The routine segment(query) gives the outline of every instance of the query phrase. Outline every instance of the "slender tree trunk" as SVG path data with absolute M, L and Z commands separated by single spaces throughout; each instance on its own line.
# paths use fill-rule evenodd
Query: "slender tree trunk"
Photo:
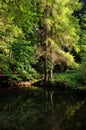
M 45 54 L 45 76 L 44 77 L 46 83 L 48 80 L 48 65 L 47 58 L 47 54 Z M 44 52 L 47 53 L 47 52 L 48 51 Z
M 53 66 L 50 70 L 50 79 L 53 79 Z
M 48 46 L 45 42 L 45 76 L 44 75 L 45 82 L 47 82 L 49 77 L 48 70 L 48 55 L 47 57 L 48 50 Z M 45 41 L 48 39 L 48 24 L 45 20 Z M 46 4 L 46 13 L 48 16 L 48 6 Z
M 54 78 L 53 77 L 53 52 L 52 43 L 51 45 L 50 53 L 51 55 L 51 61 L 50 74 L 50 79 Z M 51 27 L 51 29 L 50 36 L 53 37 L 53 27 Z M 52 5 L 52 9 L 53 11 L 53 7 Z
M 49 75 L 48 80 L 51 80 L 53 77 L 53 59 L 52 54 L 53 56 L 52 48 L 51 46 L 50 55 L 51 55 L 50 59 L 51 65 L 49 71 Z
M 53 78 L 53 52 L 52 43 L 50 42 L 46 44 L 45 42 L 45 83 L 46 82 L 51 79 Z M 48 24 L 46 21 L 45 26 L 45 41 L 49 38 L 47 37 L 53 37 L 53 26 L 51 26 L 51 31 L 49 32 L 48 28 Z M 48 7 L 46 4 L 46 14 L 48 15 L 50 13 L 48 9 Z M 48 65 L 48 61 L 49 59 L 51 63 L 51 67 L 49 69 Z M 50 57 L 48 57 L 48 53 L 50 53 Z M 53 11 L 53 4 L 51 8 Z M 53 15 L 52 13 L 51 15 Z M 51 50 L 48 50 L 49 49 Z

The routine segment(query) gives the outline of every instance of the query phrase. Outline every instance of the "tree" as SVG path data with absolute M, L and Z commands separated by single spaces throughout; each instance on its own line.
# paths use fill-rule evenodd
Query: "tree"
M 74 63 L 74 59 L 71 53 L 73 48 L 76 51 L 78 51 L 78 45 L 77 47 L 79 37 L 77 33 L 78 33 L 78 19 L 73 16 L 74 11 L 80 8 L 81 5 L 80 4 L 78 0 L 74 2 L 72 0 L 71 2 L 68 0 L 63 0 L 59 1 L 55 0 L 47 0 L 43 1 L 43 0 L 41 2 L 38 0 L 36 2 L 36 4 L 38 9 L 39 19 L 38 28 L 40 35 L 40 39 L 41 47 L 43 52 L 42 54 L 45 60 L 44 59 L 45 63 L 44 67 L 45 69 L 45 81 L 46 81 L 52 78 L 53 74 L 53 69 L 55 65 L 56 62 L 58 62 L 58 63 L 64 60 L 65 60 L 66 63 L 69 64 L 72 62 L 73 65 Z M 70 63 L 69 61 L 70 59 Z
M 29 79 L 31 79 L 31 74 L 33 74 L 34 70 L 31 64 L 33 63 L 35 51 L 34 44 L 36 42 L 35 31 L 36 22 L 35 13 L 35 4 L 30 0 L 23 1 L 23 0 L 2 0 L 0 2 L 0 10 L 1 14 L 0 19 L 1 17 L 0 26 L 1 30 L 0 35 L 0 58 L 2 62 L 1 61 L 0 67 L 0 71 L 10 76 L 19 77 L 25 77 Z M 33 40 L 34 37 L 34 42 Z M 28 76 L 27 74 L 28 72 Z
M 85 58 L 86 48 L 85 50 L 86 46 L 86 41 L 85 43 L 86 39 L 86 4 L 84 0 L 82 0 L 82 7 L 78 16 L 80 20 L 80 24 L 79 22 L 81 31 L 80 34 L 80 41 L 79 39 L 80 46 L 81 50 L 80 48 L 80 54 L 83 61 L 84 56 Z
M 85 0 L 81 0 L 82 4 L 82 7 L 80 11 L 76 13 L 76 15 L 80 20 L 79 24 L 80 26 L 80 41 L 79 39 L 80 52 L 79 52 L 81 60 L 81 64 L 78 71 L 80 71 L 78 73 L 77 80 L 78 82 L 84 85 L 86 84 L 86 70 L 85 72 L 86 68 L 86 4 Z

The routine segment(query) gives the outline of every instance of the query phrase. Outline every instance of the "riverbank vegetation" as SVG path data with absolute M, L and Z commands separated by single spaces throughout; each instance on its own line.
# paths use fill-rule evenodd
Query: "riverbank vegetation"
M 1 0 L 0 3 L 0 59 L 0 85 L 2 86 L 7 84 L 7 82 L 11 85 L 17 82 L 26 81 L 30 82 L 36 79 L 44 79 L 44 84 L 50 81 L 53 82 L 59 81 L 63 83 L 68 83 L 70 87 L 74 88 L 78 88 L 86 90 L 86 4 L 85 0 L 77 0 L 73 1 L 67 0 L 58 0 L 60 1 L 54 0 L 24 0 L 26 1 L 18 0 Z

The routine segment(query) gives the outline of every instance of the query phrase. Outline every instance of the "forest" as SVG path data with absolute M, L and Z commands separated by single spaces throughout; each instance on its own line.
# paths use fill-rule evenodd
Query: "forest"
M 86 130 L 86 0 L 0 0 L 0 130 Z
M 48 0 L 24 0 L 26 1 L 20 0 L 0 0 L 0 82 L 3 82 L 3 78 L 7 78 L 8 84 L 12 84 L 15 82 L 28 81 L 40 80 L 44 80 L 45 83 L 49 81 L 53 82 L 58 81 L 65 82 L 75 88 L 79 87 L 82 89 L 86 90 L 86 4 L 85 0 Z

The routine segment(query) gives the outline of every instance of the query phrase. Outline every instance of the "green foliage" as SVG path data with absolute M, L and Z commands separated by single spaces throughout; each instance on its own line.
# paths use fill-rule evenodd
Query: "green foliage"
M 55 81 L 68 82 L 70 85 L 71 89 L 81 89 L 79 90 L 83 89 L 81 90 L 86 90 L 86 85 L 85 87 L 86 83 L 86 63 L 84 63 L 82 64 L 76 68 L 72 68 L 72 70 L 68 69 L 70 70 L 67 70 L 67 72 L 60 73 L 56 74 L 54 74 L 54 79 Z
M 63 72 L 65 73 L 54 74 L 54 76 L 55 80 L 60 81 L 66 81 L 70 83 L 77 83 L 76 78 L 77 74 L 73 72 Z
M 77 82 L 83 85 L 86 85 L 86 62 L 84 62 L 80 67 L 78 71 L 77 72 L 77 77 L 76 78 Z
M 80 56 L 82 60 L 81 63 L 81 65 L 77 73 L 78 73 L 77 80 L 77 82 L 81 83 L 82 85 L 86 85 L 86 2 L 83 0 L 81 0 L 83 4 L 82 3 L 82 7 L 78 16 L 80 19 L 80 24 L 79 22 L 81 30 L 80 33 L 80 38 L 79 42 L 80 48 Z
M 23 2 L 22 0 L 18 1 L 14 0 L 9 0 L 3 1 L 1 0 L 0 5 L 0 10 L 1 14 L 0 15 L 0 29 L 1 27 L 0 36 L 0 58 L 1 62 L 0 67 L 0 72 L 4 73 L 9 76 L 10 76 L 10 79 L 15 79 L 19 80 L 24 79 L 29 79 L 29 80 L 36 76 L 37 78 L 37 73 L 33 67 L 32 68 L 32 64 L 35 64 L 35 49 L 34 44 L 36 40 L 36 38 L 34 35 L 35 31 L 35 29 L 33 29 L 36 25 L 36 16 L 34 11 L 35 9 L 35 2 L 34 4 L 31 0 Z M 29 30 L 29 34 L 27 34 L 27 30 Z M 34 41 L 33 38 L 33 36 L 34 37 Z M 28 35 L 28 40 L 27 38 Z
M 29 80 L 33 78 L 36 73 L 35 69 L 33 69 L 31 65 L 34 64 L 35 64 L 36 60 L 35 62 L 35 57 L 34 53 L 35 55 L 35 50 L 33 46 L 31 45 L 30 41 L 26 41 L 22 40 L 18 39 L 20 40 L 14 42 L 13 44 L 12 42 L 11 49 L 9 50 L 13 51 L 11 53 L 9 64 L 9 70 L 10 68 L 12 72 L 16 74 L 16 75 L 22 79 L 29 79 Z
M 42 1 L 44 0 L 38 0 L 34 1 L 30 0 L 22 1 L 24 0 L 1 0 L 0 3 L 0 62 L 0 73 L 3 73 L 11 77 L 9 78 L 12 79 L 22 80 L 32 79 L 38 76 L 37 71 L 41 71 L 38 73 L 44 74 L 46 68 L 46 72 L 50 73 L 54 68 L 54 66 L 60 64 L 64 63 L 67 67 L 78 67 L 76 63 L 75 64 L 75 60 L 79 58 L 84 59 L 85 57 L 86 49 L 85 51 L 86 46 L 85 42 L 86 40 L 86 35 L 85 37 L 86 29 L 86 17 L 85 4 L 80 3 L 79 0 L 74 1 L 66 0 L 48 0 Z M 74 17 L 78 14 L 76 12 L 80 10 L 82 6 L 81 13 L 78 17 Z M 86 74 L 83 72 L 84 68 L 82 66 L 81 72 L 82 70 L 82 74 Z M 46 63 L 47 66 L 45 66 L 45 61 Z

